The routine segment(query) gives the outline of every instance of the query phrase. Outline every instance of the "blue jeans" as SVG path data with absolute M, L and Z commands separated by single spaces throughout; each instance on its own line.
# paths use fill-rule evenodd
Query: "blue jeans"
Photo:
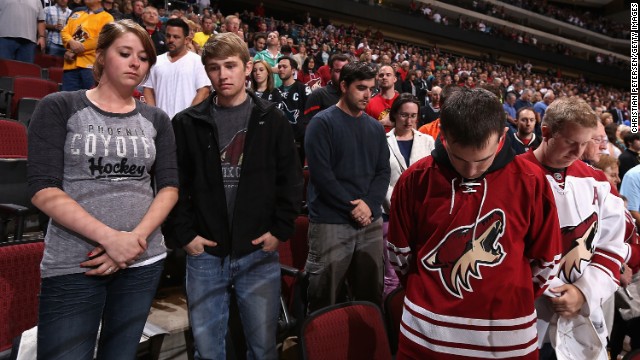
M 36 43 L 33 42 L 26 39 L 20 38 L 0 37 L 0 59 L 5 59 L 21 61 L 31 63 L 33 63 L 35 58 Z
M 70 70 L 65 70 L 63 73 L 62 91 L 72 91 L 84 89 L 89 89 L 93 88 L 95 84 L 95 80 L 93 76 L 93 70 L 88 68 L 77 68 Z
M 226 359 L 225 340 L 228 325 L 230 292 L 234 291 L 237 299 L 241 322 L 247 343 L 247 359 L 265 360 L 277 359 L 276 340 L 279 311 L 280 281 L 279 255 L 277 251 L 271 252 L 257 250 L 240 258 L 216 257 L 205 252 L 197 256 L 187 256 L 186 286 L 190 321 L 195 341 L 195 359 Z
M 46 53 L 50 55 L 61 57 L 63 57 L 66 51 L 66 49 L 64 46 L 52 43 L 49 43 L 46 48 Z
M 163 260 L 149 265 L 121 270 L 110 276 L 87 276 L 83 274 L 74 274 L 43 278 L 41 285 L 38 332 L 38 359 L 49 360 L 59 359 L 80 360 L 92 360 L 100 323 L 102 319 L 97 359 L 102 360 L 135 359 L 139 342 L 163 268 Z

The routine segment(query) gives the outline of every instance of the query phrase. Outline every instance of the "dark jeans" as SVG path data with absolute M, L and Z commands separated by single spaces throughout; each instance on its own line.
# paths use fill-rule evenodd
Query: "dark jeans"
M 66 51 L 66 49 L 61 45 L 56 44 L 52 43 L 49 43 L 46 48 L 46 53 L 50 55 L 61 57 L 63 57 Z
M 88 68 L 76 68 L 78 69 L 66 70 L 63 73 L 62 91 L 72 91 L 86 89 L 90 89 L 94 87 L 95 81 L 93 75 L 93 70 Z
M 5 59 L 21 61 L 31 63 L 33 63 L 35 58 L 36 43 L 33 42 L 26 39 L 20 38 L 0 37 L 0 59 Z
M 110 276 L 87 276 L 83 274 L 74 274 L 42 278 L 39 311 L 38 338 L 38 359 L 47 360 L 61 359 L 78 360 L 92 360 L 100 323 L 102 319 L 97 359 L 102 360 L 126 360 L 135 358 L 138 345 L 162 271 L 164 260 L 149 265 L 121 270 Z

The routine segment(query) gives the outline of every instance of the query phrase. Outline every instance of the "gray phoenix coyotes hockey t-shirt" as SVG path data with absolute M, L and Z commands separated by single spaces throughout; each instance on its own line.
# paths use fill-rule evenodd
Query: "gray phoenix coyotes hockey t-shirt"
M 89 101 L 85 91 L 55 93 L 43 99 L 34 112 L 29 131 L 29 188 L 32 195 L 45 188 L 56 187 L 64 191 L 94 217 L 114 229 L 122 231 L 131 231 L 139 224 L 154 198 L 153 179 L 158 191 L 165 186 L 178 186 L 174 135 L 168 116 L 159 109 L 137 102 L 135 110 L 125 114 L 107 113 L 98 108 Z M 87 259 L 87 254 L 98 244 L 51 221 L 45 240 L 45 252 L 41 267 L 43 277 L 80 273 L 87 270 L 78 265 Z M 166 252 L 161 231 L 157 229 L 147 239 L 148 249 L 139 259 L 138 264 Z

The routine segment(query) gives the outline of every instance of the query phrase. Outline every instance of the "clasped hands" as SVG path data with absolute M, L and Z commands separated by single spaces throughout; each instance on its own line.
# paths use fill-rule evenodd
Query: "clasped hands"
M 357 199 L 350 202 L 353 205 L 355 205 L 355 208 L 351 210 L 351 215 L 352 219 L 362 227 L 368 226 L 372 221 L 372 213 L 366 202 L 360 199 Z
M 89 260 L 82 262 L 80 267 L 93 268 L 84 274 L 89 275 L 103 276 L 110 275 L 133 264 L 147 248 L 147 242 L 145 237 L 135 232 L 129 232 L 112 230 L 102 243 L 87 254 Z

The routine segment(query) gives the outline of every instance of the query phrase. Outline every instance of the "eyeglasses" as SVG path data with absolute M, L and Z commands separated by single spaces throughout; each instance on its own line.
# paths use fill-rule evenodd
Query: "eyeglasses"
M 417 113 L 411 113 L 413 114 L 405 113 L 399 113 L 398 116 L 399 118 L 406 119 L 417 119 L 418 115 Z
M 593 138 L 591 139 L 594 143 L 598 145 L 603 144 L 607 144 L 609 143 L 608 138 L 604 137 L 599 137 L 601 138 Z

